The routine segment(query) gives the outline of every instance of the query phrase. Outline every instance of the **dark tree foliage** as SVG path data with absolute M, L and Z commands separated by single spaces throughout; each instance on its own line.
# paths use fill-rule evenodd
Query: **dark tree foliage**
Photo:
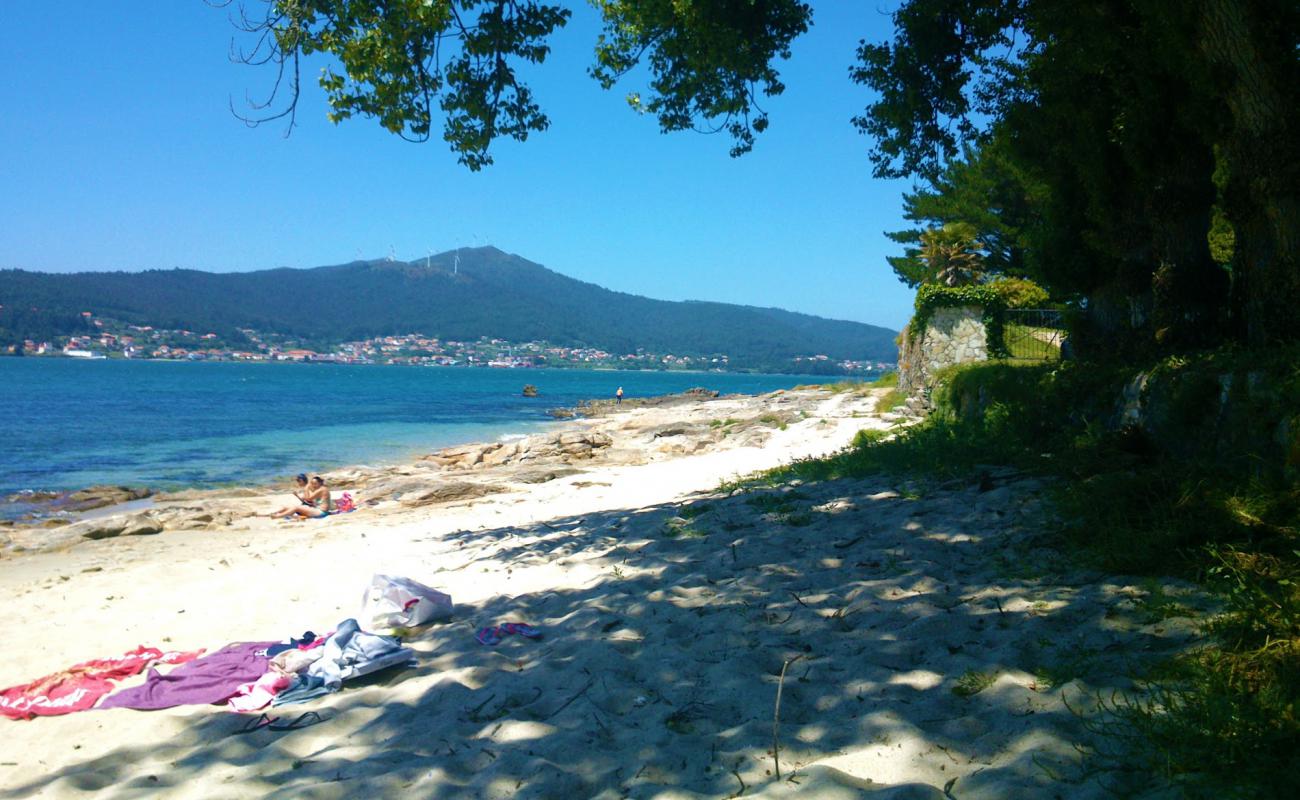
M 1063 296 L 1082 297 L 1088 316 L 1087 332 L 1099 352 L 1190 347 L 1217 342 L 1230 332 L 1256 345 L 1300 339 L 1300 271 L 1296 259 L 1300 69 L 1297 54 L 1300 6 L 1289 0 L 903 0 L 893 14 L 895 32 L 890 42 L 862 42 L 849 76 L 878 95 L 853 123 L 874 140 L 871 154 L 878 176 L 919 178 L 933 186 L 908 198 L 908 218 L 937 226 L 958 221 L 976 226 L 980 244 L 995 271 L 1028 274 Z M 278 64 L 277 90 L 287 85 L 289 104 L 267 115 L 293 117 L 301 57 L 318 51 L 338 60 L 322 77 L 335 121 L 360 113 L 409 138 L 429 138 L 436 105 L 443 114 L 443 136 L 472 170 L 492 162 L 487 148 L 498 135 L 522 140 L 548 123 L 516 67 L 545 60 L 547 38 L 570 17 L 563 5 L 521 0 L 261 0 L 262 15 L 238 21 L 256 39 L 242 60 Z M 649 71 L 648 97 L 632 93 L 632 106 L 655 115 L 662 130 L 703 129 L 730 132 L 733 155 L 748 151 L 769 120 L 757 101 L 784 89 L 774 65 L 812 22 L 812 6 L 799 0 L 594 0 L 604 24 L 591 74 L 608 88 L 641 64 Z M 895 233 L 901 244 L 919 244 L 920 231 Z
M 255 65 L 273 64 L 278 72 L 269 97 L 264 103 L 253 103 L 254 115 L 242 118 L 251 125 L 286 117 L 293 126 L 300 89 L 302 58 L 317 52 L 332 56 L 341 71 L 332 64 L 324 69 L 319 80 L 326 93 L 334 123 L 355 116 L 376 118 L 386 130 L 417 142 L 432 137 L 435 108 L 443 114 L 442 136 L 472 171 L 493 162 L 487 149 L 498 136 L 524 141 L 530 133 L 548 128 L 549 122 L 518 73 L 522 64 L 543 62 L 550 51 L 545 39 L 569 20 L 570 12 L 560 6 L 528 0 L 262 0 L 251 15 L 243 4 L 232 17 L 237 27 L 251 38 L 242 45 L 232 44 L 232 59 Z M 230 7 L 231 0 L 215 4 Z
M 332 56 L 340 69 L 327 65 L 320 79 L 335 122 L 355 116 L 375 118 L 385 129 L 414 141 L 431 139 L 437 112 L 442 112 L 442 137 L 472 171 L 492 163 L 489 147 L 500 136 L 522 141 L 550 124 L 520 73 L 521 66 L 543 63 L 550 51 L 547 38 L 568 21 L 572 12 L 563 5 L 532 0 L 260 0 L 251 14 L 241 5 L 232 19 L 248 40 L 232 48 L 234 59 L 254 65 L 272 64 L 278 72 L 269 98 L 243 119 L 252 125 L 287 117 L 292 128 L 299 96 L 303 57 L 316 53 Z M 635 92 L 628 98 L 635 108 L 655 115 L 663 130 L 726 130 L 733 137 L 733 156 L 748 151 L 768 121 L 758 99 L 784 91 L 774 60 L 789 57 L 789 43 L 808 28 L 812 8 L 798 0 L 713 0 L 701 4 L 666 0 L 596 0 L 604 23 L 591 73 L 607 89 L 646 59 L 652 77 L 646 98 Z
M 927 230 L 960 224 L 970 226 L 981 248 L 983 271 L 990 276 L 1025 277 L 1028 273 L 1028 234 L 1034 219 L 1034 188 L 1008 155 L 1005 140 L 992 139 L 980 147 L 966 146 L 962 158 L 948 161 L 943 170 L 929 185 L 904 195 L 904 217 L 921 227 L 886 233 L 889 239 L 906 246 L 904 255 L 886 258 L 900 279 L 910 287 L 917 286 L 931 275 L 922 257 L 922 238 Z
M 784 0 L 720 0 L 716 2 L 687 4 L 670 0 L 597 0 L 606 27 L 596 46 L 597 64 L 591 72 L 606 90 L 646 58 L 652 75 L 650 100 L 634 93 L 628 97 L 633 107 L 655 115 L 663 132 L 705 128 L 710 131 L 726 130 L 733 138 L 733 157 L 752 150 L 754 135 L 766 129 L 769 118 L 758 103 L 758 95 L 776 96 L 785 89 L 772 62 L 790 57 L 789 42 L 807 30 L 813 12 L 807 3 Z
M 1228 323 L 1254 344 L 1300 339 L 1300 279 L 1295 258 L 1297 167 L 1297 5 L 1279 0 L 1100 0 L 1088 4 L 1024 0 L 910 0 L 895 13 L 896 37 L 887 44 L 862 43 L 853 77 L 879 91 L 879 99 L 855 123 L 877 141 L 872 154 L 879 175 L 912 175 L 940 183 L 964 148 L 996 138 L 1037 203 L 1037 218 L 1024 239 L 1034 276 L 1059 293 L 1086 296 L 1093 345 L 1101 351 L 1194 346 L 1222 341 Z M 1230 279 L 1210 251 L 1208 239 L 1217 202 L 1235 236 Z M 1215 174 L 1226 175 L 1218 192 Z

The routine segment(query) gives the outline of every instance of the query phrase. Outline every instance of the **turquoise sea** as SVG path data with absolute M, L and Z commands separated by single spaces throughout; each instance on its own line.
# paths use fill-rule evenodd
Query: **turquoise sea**
M 263 483 L 302 471 L 319 471 L 343 465 L 393 463 L 452 444 L 530 433 L 553 421 L 546 410 L 611 395 L 621 385 L 628 397 L 659 395 L 701 386 L 725 392 L 756 393 L 826 380 L 807 376 L 529 369 L 440 368 L 306 364 L 258 364 L 30 358 L 0 358 L 0 417 L 7 431 L 0 439 L 0 498 L 28 490 L 67 490 L 103 483 L 168 489 Z M 520 396 L 524 383 L 536 384 L 542 396 L 531 399 Z M 0 514 L 16 515 L 17 505 L 0 503 Z

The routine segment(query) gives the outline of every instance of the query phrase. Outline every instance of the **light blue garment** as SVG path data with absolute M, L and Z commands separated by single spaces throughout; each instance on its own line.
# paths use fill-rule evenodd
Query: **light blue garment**
M 295 675 L 292 683 L 273 698 L 271 705 L 275 707 L 297 704 L 332 693 L 330 689 L 325 687 L 322 680 L 318 678 L 311 678 L 301 675 Z
M 331 691 L 336 691 L 343 681 L 409 662 L 414 659 L 414 652 L 401 646 L 395 638 L 362 631 L 355 619 L 348 618 L 339 624 L 334 634 L 322 648 L 324 652 L 321 657 L 308 668 L 306 676 L 323 679 L 323 685 Z

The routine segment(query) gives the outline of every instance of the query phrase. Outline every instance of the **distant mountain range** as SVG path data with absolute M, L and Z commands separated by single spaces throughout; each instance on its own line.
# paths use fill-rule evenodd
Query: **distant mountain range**
M 616 353 L 646 351 L 684 355 L 728 354 L 733 367 L 771 367 L 789 363 L 794 357 L 824 354 L 835 360 L 895 361 L 895 331 L 861 323 L 832 320 L 776 309 L 697 301 L 669 302 L 616 292 L 560 274 L 490 246 L 453 251 L 411 262 L 373 260 L 309 269 L 281 269 L 221 274 L 186 269 L 52 274 L 13 270 L 0 270 L 0 304 L 9 310 L 32 310 L 46 320 L 76 320 L 81 310 L 139 325 L 207 331 L 236 337 L 239 327 L 281 333 L 317 342 L 338 342 L 416 332 L 445 339 L 472 340 L 485 336 L 518 342 L 544 340 L 558 345 L 595 347 Z

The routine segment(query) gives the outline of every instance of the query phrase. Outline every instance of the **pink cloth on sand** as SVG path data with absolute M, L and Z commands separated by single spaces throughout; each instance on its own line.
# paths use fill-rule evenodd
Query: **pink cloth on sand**
M 290 684 L 291 678 L 276 671 L 269 671 L 255 682 L 242 684 L 238 688 L 238 694 L 229 700 L 229 707 L 236 711 L 253 711 L 261 709 L 270 704 L 274 696 Z

